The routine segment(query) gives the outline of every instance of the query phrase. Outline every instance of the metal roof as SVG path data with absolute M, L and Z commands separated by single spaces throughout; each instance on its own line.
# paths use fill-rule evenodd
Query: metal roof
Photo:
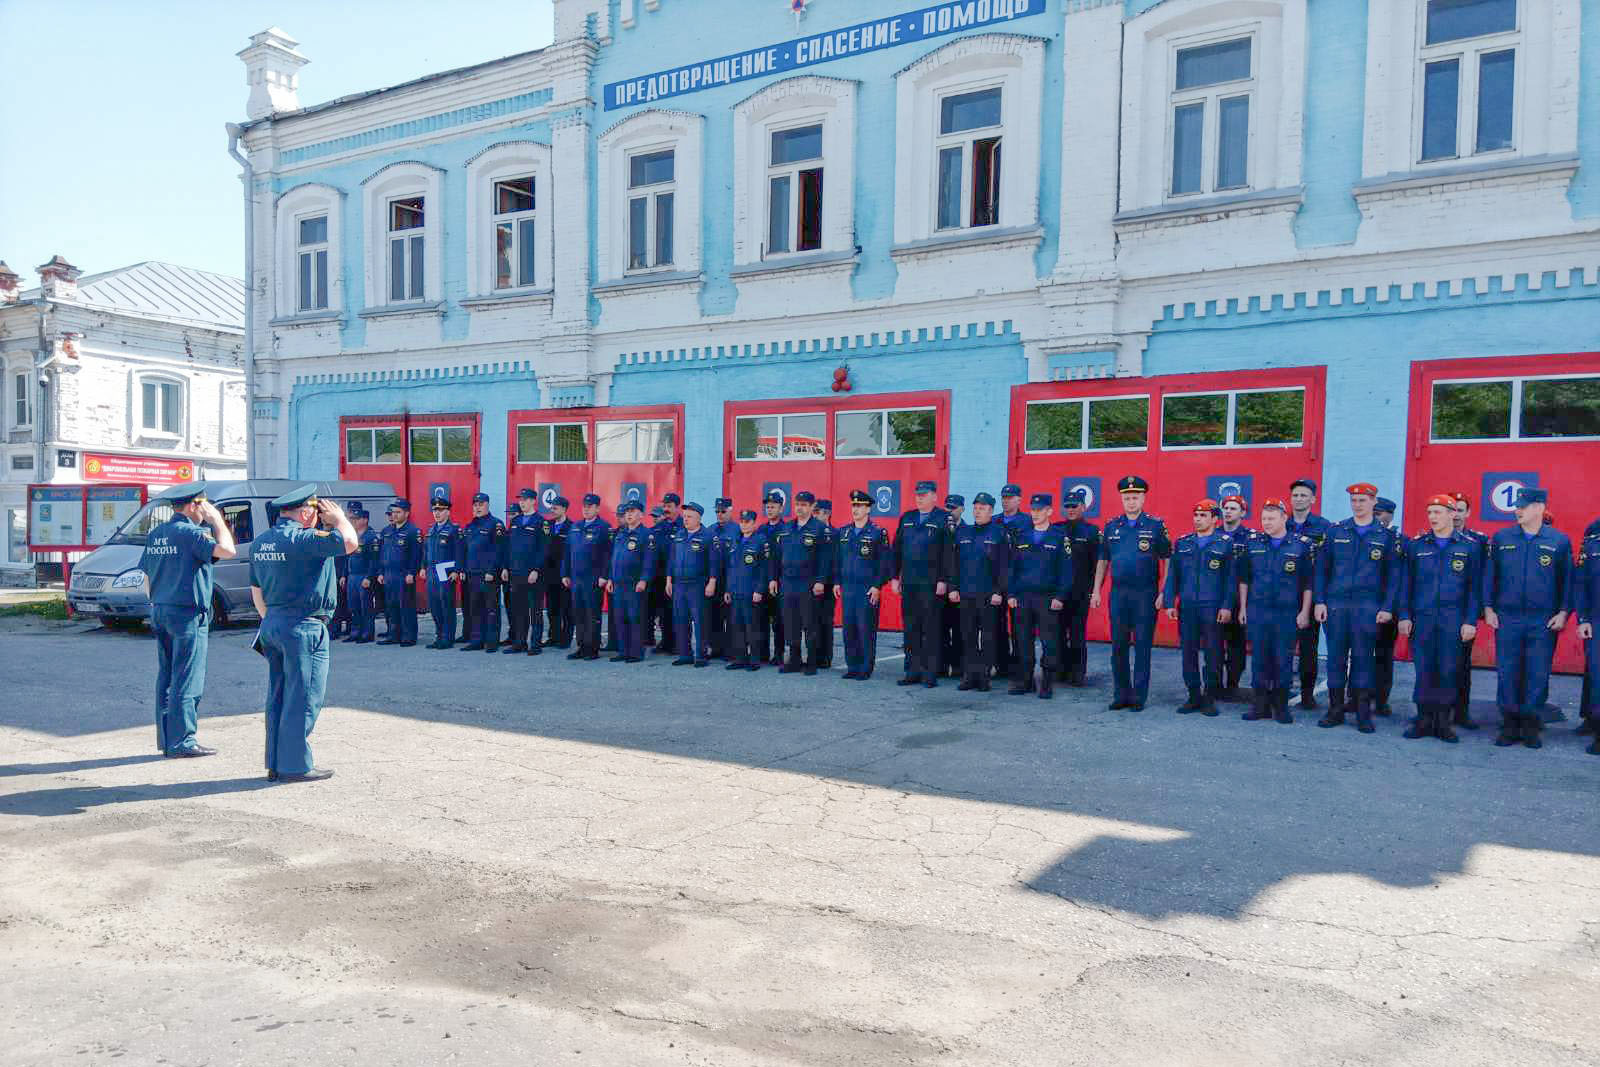
M 224 329 L 243 330 L 245 290 L 242 279 L 158 261 L 147 261 L 129 266 L 79 278 L 77 295 L 70 303 L 153 318 L 199 323 Z M 43 295 L 38 287 L 21 294 L 22 299 L 35 299 Z

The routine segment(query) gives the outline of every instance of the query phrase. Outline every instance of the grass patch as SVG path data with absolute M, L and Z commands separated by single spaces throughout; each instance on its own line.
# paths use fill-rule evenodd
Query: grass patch
M 55 620 L 67 620 L 66 604 L 64 598 L 53 598 L 51 599 L 30 601 L 7 605 L 0 605 L 0 618 L 11 617 L 11 618 L 30 617 Z

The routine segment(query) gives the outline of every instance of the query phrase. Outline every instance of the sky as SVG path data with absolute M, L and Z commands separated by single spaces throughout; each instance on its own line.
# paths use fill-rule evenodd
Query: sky
M 160 260 L 236 276 L 243 275 L 243 207 L 238 164 L 228 156 L 225 123 L 244 121 L 248 94 L 243 64 L 236 56 L 253 33 L 275 25 L 300 42 L 299 49 L 311 62 L 300 71 L 301 106 L 549 44 L 553 30 L 551 0 L 130 0 L 0 0 L 0 257 L 30 286 L 38 283 L 35 268 L 58 253 L 88 274 L 148 260 Z

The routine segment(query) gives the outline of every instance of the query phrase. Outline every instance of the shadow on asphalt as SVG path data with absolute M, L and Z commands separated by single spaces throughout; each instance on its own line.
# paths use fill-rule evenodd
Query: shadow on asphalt
M 54 774 L 133 765 L 160 761 L 166 757 L 156 753 L 50 763 L 0 765 L 0 778 L 33 774 Z
M 110 787 L 84 786 L 38 790 L 0 796 L 0 814 L 40 816 L 83 815 L 88 809 L 112 804 L 166 800 L 185 800 L 221 794 L 249 792 L 276 787 L 262 776 L 247 778 L 155 785 Z

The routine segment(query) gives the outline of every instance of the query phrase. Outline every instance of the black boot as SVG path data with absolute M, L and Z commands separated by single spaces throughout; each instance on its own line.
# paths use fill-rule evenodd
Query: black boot
M 1375 726 L 1373 719 L 1372 697 L 1368 691 L 1356 690 L 1353 697 L 1355 713 L 1358 731 L 1365 734 L 1375 733 Z
M 1522 743 L 1526 748 L 1537 749 L 1542 747 L 1540 736 L 1542 721 L 1538 714 L 1521 716 L 1522 724 Z
M 1261 687 L 1257 687 L 1253 690 L 1251 710 L 1242 713 L 1241 718 L 1247 721 L 1258 721 L 1271 718 L 1273 713 L 1269 705 L 1272 692 Z
M 1201 714 L 1207 717 L 1217 717 L 1219 712 L 1216 706 L 1217 694 L 1213 691 L 1207 690 L 1202 692 L 1202 703 L 1200 709 Z
M 1313 710 L 1317 708 L 1318 704 L 1314 696 L 1315 678 L 1301 678 L 1299 706 L 1303 710 Z M 1285 702 L 1287 702 L 1287 690 L 1285 690 Z
M 1342 688 L 1329 688 L 1329 709 L 1323 718 L 1318 721 L 1317 726 L 1324 728 L 1336 727 L 1345 723 L 1346 713 L 1345 702 L 1346 690 Z
M 1504 713 L 1501 727 L 1494 743 L 1495 747 L 1510 747 L 1518 744 L 1521 740 L 1520 716 L 1512 713 Z
M 1454 731 L 1451 724 L 1452 714 L 1452 706 L 1444 704 L 1434 705 L 1433 712 L 1433 719 L 1434 733 L 1441 741 L 1453 744 L 1459 742 L 1459 737 Z
M 1275 691 L 1275 721 L 1281 724 L 1291 724 L 1295 721 L 1289 709 L 1289 692 L 1287 688 L 1281 688 Z M 1301 704 L 1304 706 L 1304 697 Z M 1312 707 L 1316 706 L 1313 701 Z
M 1037 694 L 1040 699 L 1052 699 L 1055 678 L 1053 672 L 1046 671 L 1041 674 L 1037 690 Z
M 1418 714 L 1404 732 L 1402 736 L 1407 739 L 1416 739 L 1425 738 L 1433 735 L 1436 715 L 1434 705 L 1424 704 L 1418 707 Z
M 1197 689 L 1189 689 L 1187 700 L 1176 709 L 1179 714 L 1185 714 L 1200 711 L 1206 706 L 1206 701 L 1202 696 L 1201 691 Z

